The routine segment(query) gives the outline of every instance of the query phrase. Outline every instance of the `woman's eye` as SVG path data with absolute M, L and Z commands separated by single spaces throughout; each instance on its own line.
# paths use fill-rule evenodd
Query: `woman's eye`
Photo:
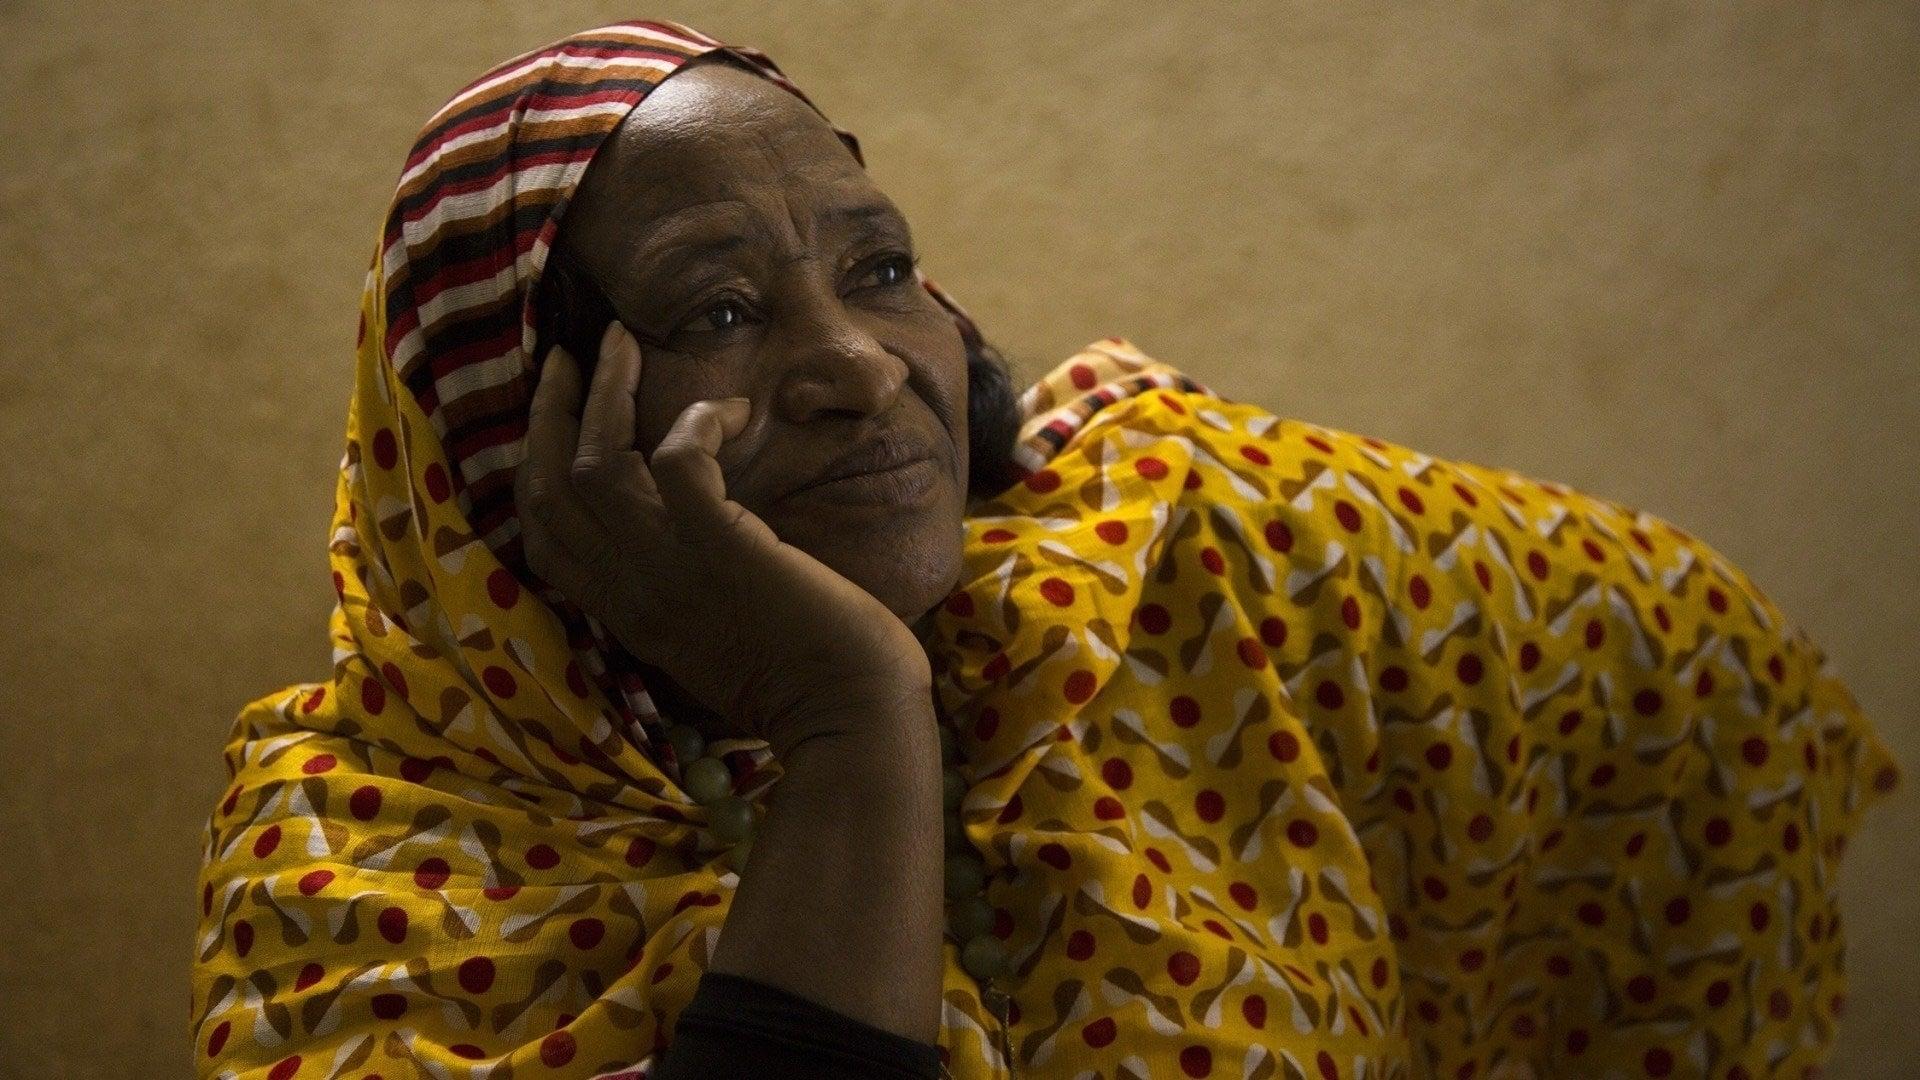
M 691 328 L 719 331 L 734 328 L 744 323 L 747 311 L 737 302 L 729 299 L 716 303 L 703 311 L 688 324 Z
M 877 264 L 870 272 L 868 276 L 874 286 L 879 287 L 901 284 L 913 278 L 914 264 L 911 258 L 905 255 L 894 255 Z

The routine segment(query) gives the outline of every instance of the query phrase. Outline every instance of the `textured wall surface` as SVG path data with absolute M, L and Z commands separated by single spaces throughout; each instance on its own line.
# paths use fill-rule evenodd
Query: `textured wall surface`
M 358 290 L 403 153 L 430 110 L 485 66 L 572 30 L 627 17 L 668 17 L 770 52 L 834 119 L 861 135 L 873 170 L 913 222 L 925 264 L 1030 376 L 1094 338 L 1121 334 L 1231 395 L 1298 417 L 1578 486 L 1668 517 L 1733 558 L 1825 647 L 1909 768 L 1910 782 L 1850 850 L 1842 887 L 1853 989 L 1832 1076 L 1903 1077 L 1920 1058 L 1920 951 L 1912 914 L 1920 870 L 1920 680 L 1920 563 L 1920 10 L 1907 1 L 1760 5 L 1513 3 L 883 5 L 737 2 L 388 4 L 359 0 L 129 6 L 0 2 L 0 432 L 0 581 L 0 1077 L 183 1076 L 198 832 L 225 779 L 217 753 L 244 700 L 328 672 L 326 530 L 344 428 Z

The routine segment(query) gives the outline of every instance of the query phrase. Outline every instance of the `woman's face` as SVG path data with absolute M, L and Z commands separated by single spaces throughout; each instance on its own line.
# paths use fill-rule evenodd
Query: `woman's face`
M 655 88 L 598 152 L 564 217 L 558 244 L 600 287 L 642 344 L 643 364 L 637 403 L 637 446 L 650 454 L 684 407 L 697 400 L 742 395 L 752 400 L 752 420 L 717 456 L 731 497 L 761 517 L 781 537 L 866 589 L 910 624 L 942 600 L 958 579 L 968 466 L 966 351 L 953 317 L 915 281 L 906 222 L 824 120 L 796 97 L 759 76 L 726 63 L 700 63 L 681 70 Z M 925 452 L 922 463 L 863 481 L 808 487 L 834 459 L 876 438 Z

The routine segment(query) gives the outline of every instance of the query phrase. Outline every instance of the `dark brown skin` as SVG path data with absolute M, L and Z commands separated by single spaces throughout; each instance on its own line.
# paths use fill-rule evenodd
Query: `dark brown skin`
M 560 242 L 598 284 L 643 343 L 643 370 L 638 397 L 638 446 L 650 454 L 683 409 L 696 400 L 740 395 L 752 399 L 752 420 L 718 455 L 729 496 L 760 516 L 780 536 L 866 589 L 910 624 L 942 600 L 958 577 L 967 472 L 966 352 L 952 317 L 913 279 L 908 224 L 816 111 L 767 80 L 726 63 L 705 62 L 683 69 L 654 90 L 595 157 L 564 218 Z M 919 510 L 899 513 L 784 496 L 865 434 L 891 425 L 934 447 L 942 463 L 940 491 Z M 741 241 L 737 251 L 666 266 L 673 242 Z M 878 217 L 835 223 L 830 213 L 870 208 Z
M 530 567 L 603 623 L 662 677 L 648 680 L 668 717 L 768 739 L 783 766 L 709 966 L 778 986 L 894 1033 L 932 1043 L 938 1037 L 942 962 L 940 761 L 928 658 L 913 628 L 951 590 L 959 572 L 967 466 L 965 349 L 950 315 L 912 279 L 905 223 L 817 113 L 758 75 L 718 63 L 685 67 L 655 89 L 599 152 L 562 224 L 561 240 L 617 308 L 587 387 L 574 360 L 557 349 L 541 370 L 517 492 Z M 884 429 L 900 433 L 934 453 L 936 484 L 917 505 L 849 505 L 794 491 L 837 455 Z M 729 252 L 663 268 L 658 247 L 663 231 L 735 242 Z M 854 225 L 831 215 L 842 208 L 867 208 Z

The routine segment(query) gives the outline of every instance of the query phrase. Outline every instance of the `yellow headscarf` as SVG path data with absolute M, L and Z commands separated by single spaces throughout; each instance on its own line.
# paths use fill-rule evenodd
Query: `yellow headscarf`
M 967 835 L 985 856 L 996 926 L 1015 963 L 1008 1043 L 1021 1078 L 1674 1075 L 1768 1075 L 1820 1061 L 1843 1001 L 1833 873 L 1864 806 L 1899 781 L 1895 763 L 1823 656 L 1744 575 L 1701 541 L 1654 517 L 1568 488 L 1304 423 L 1229 401 L 1115 338 L 1063 362 L 1022 397 L 1021 481 L 967 519 L 962 580 L 933 623 L 937 705 L 963 747 Z M 534 369 L 524 296 L 592 146 L 667 70 L 717 43 L 677 24 L 635 23 L 591 31 L 495 69 L 440 113 L 409 163 L 369 285 L 332 535 L 334 676 L 249 702 L 226 747 L 234 782 L 208 822 L 191 1020 L 199 1075 L 254 1078 L 635 1076 L 651 1068 L 710 958 L 738 879 L 680 778 L 650 701 L 592 625 L 518 574 L 509 487 Z M 954 1078 L 1006 1077 L 996 1019 L 948 943 L 941 1054 Z M 738 793 L 759 803 L 780 772 L 763 743 L 722 744 Z M 572 147 L 516 162 L 505 214 L 479 200 L 503 145 Z

